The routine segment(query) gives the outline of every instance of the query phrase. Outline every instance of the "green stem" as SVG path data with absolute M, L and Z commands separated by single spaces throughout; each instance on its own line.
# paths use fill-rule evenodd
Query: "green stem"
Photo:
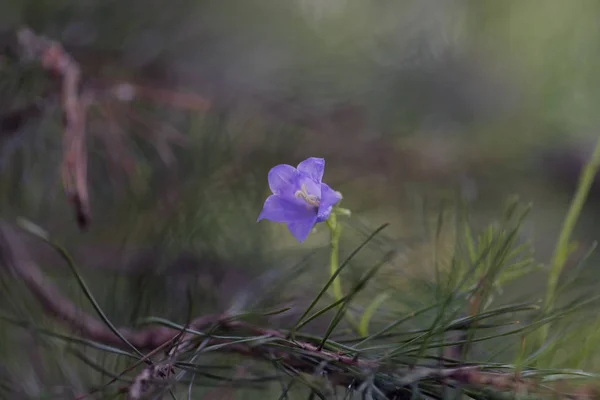
M 330 248 L 331 246 L 330 255 L 330 275 L 333 276 L 339 267 L 339 241 L 341 234 L 341 226 L 337 222 L 337 218 L 335 212 L 332 212 L 327 222 L 327 224 L 330 230 Z M 332 288 L 335 300 L 339 301 L 343 296 L 341 285 L 340 278 L 338 275 L 332 283 Z
M 576 192 L 571 202 L 570 207 L 565 218 L 551 261 L 548 282 L 544 304 L 544 309 L 547 313 L 552 309 L 556 294 L 559 278 L 569 255 L 571 251 L 570 241 L 572 233 L 587 198 L 590 189 L 600 165 L 600 138 L 599 138 L 590 160 L 586 163 L 580 176 Z M 549 329 L 548 325 L 544 325 L 541 329 L 540 346 L 543 344 L 547 337 Z
M 333 276 L 339 268 L 339 241 L 341 234 L 341 226 L 337 221 L 336 209 L 330 215 L 327 221 L 326 221 L 330 231 L 330 276 Z M 340 276 L 337 275 L 331 285 L 335 301 L 339 301 L 344 297 L 341 284 Z M 344 317 L 355 332 L 360 332 L 360 328 L 358 323 L 352 314 L 349 310 L 345 310 Z M 342 209 L 341 212 L 348 212 Z

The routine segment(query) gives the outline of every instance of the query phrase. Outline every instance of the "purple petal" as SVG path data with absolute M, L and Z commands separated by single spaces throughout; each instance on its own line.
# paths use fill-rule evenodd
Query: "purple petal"
M 330 188 L 327 184 L 321 183 L 321 200 L 318 212 L 318 217 L 317 222 L 322 222 L 328 219 L 334 205 L 338 203 L 342 198 L 339 193 Z
M 303 161 L 298 165 L 297 170 L 308 175 L 314 180 L 318 183 L 321 183 L 324 172 L 325 164 L 325 160 L 322 158 L 318 158 L 312 157 Z
M 301 243 L 307 238 L 317 221 L 317 216 L 314 214 L 313 218 L 304 220 L 300 222 L 290 223 L 287 225 L 289 230 L 296 240 Z
M 270 188 L 273 194 L 278 195 L 293 196 L 294 192 L 297 190 L 299 173 L 294 167 L 286 164 L 282 164 L 274 167 L 268 172 L 268 180 Z
M 264 219 L 280 223 L 294 223 L 309 220 L 309 221 L 316 217 L 316 209 L 308 209 L 305 204 L 300 204 L 292 203 L 275 195 L 271 195 L 266 200 L 257 221 Z
M 298 189 L 301 189 L 302 187 L 306 188 L 307 194 L 315 196 L 320 199 L 322 195 L 321 192 L 321 183 L 316 181 L 313 177 L 303 172 L 299 172 L 298 185 Z

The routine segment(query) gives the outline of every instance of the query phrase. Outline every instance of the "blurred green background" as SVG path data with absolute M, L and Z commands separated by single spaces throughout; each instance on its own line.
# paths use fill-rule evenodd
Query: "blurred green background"
M 90 154 L 89 185 L 92 198 L 92 223 L 89 232 L 80 233 L 61 187 L 59 172 L 62 138 L 60 109 L 55 103 L 42 107 L 16 124 L 0 123 L 0 214 L 5 218 L 25 217 L 44 228 L 72 254 L 108 314 L 118 324 L 128 324 L 140 315 L 158 315 L 181 321 L 185 316 L 186 287 L 194 291 L 196 312 L 221 312 L 237 302 L 258 302 L 262 274 L 283 271 L 303 260 L 310 272 L 292 283 L 290 291 L 265 300 L 273 306 L 289 300 L 303 305 L 326 279 L 327 233 L 323 226 L 303 244 L 297 244 L 282 226 L 256 220 L 268 191 L 266 176 L 271 167 L 282 162 L 294 165 L 311 155 L 327 159 L 325 181 L 344 194 L 344 204 L 354 215 L 345 223 L 342 251 L 347 254 L 381 223 L 391 222 L 384 236 L 370 244 L 355 262 L 357 271 L 389 248 L 399 253 L 371 290 L 390 286 L 401 296 L 411 292 L 406 280 L 432 270 L 432 231 L 443 202 L 460 199 L 468 204 L 474 226 L 484 226 L 498 218 L 508 196 L 516 194 L 534 207 L 525 227 L 526 239 L 533 241 L 537 262 L 548 262 L 579 171 L 597 135 L 600 91 L 600 2 L 591 0 L 411 0 L 394 1 L 374 0 L 128 0 L 3 0 L 0 5 L 1 46 L 13 48 L 15 30 L 24 25 L 63 44 L 82 68 L 85 86 L 122 81 L 165 91 L 155 97 L 121 101 L 114 97 L 90 108 L 87 127 Z M 39 396 L 60 381 L 81 388 L 92 377 L 64 366 L 58 356 L 13 353 L 36 339 L 6 329 L 0 363 L 30 396 Z M 21 63 L 0 52 L 0 114 L 7 118 L 48 93 L 49 79 L 38 65 Z M 81 296 L 68 270 L 50 250 L 31 239 L 31 254 L 74 300 Z M 597 238 L 598 188 L 594 188 L 575 236 L 585 247 Z M 2 308 L 27 318 L 36 315 L 35 305 L 23 300 L 23 289 L 6 286 Z M 543 289 L 544 281 L 536 275 L 513 284 L 514 297 Z M 581 288 L 597 284 L 596 258 L 592 257 L 581 278 Z M 446 252 L 453 246 L 453 217 L 447 218 Z M 61 371 L 36 367 L 36 358 L 63 365 Z M 193 94 L 196 104 L 174 102 L 172 94 Z M 586 367 L 600 370 L 594 362 Z

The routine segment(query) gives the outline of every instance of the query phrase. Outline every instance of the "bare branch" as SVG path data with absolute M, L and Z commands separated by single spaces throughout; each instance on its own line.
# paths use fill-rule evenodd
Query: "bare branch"
M 23 28 L 17 32 L 17 39 L 25 60 L 37 62 L 52 75 L 60 79 L 61 83 L 61 101 L 64 122 L 62 179 L 65 192 L 75 209 L 78 224 L 81 229 L 86 229 L 90 221 L 90 214 L 89 197 L 87 185 L 87 153 L 85 143 L 85 123 L 86 105 L 81 99 L 79 94 L 80 90 L 81 71 L 76 61 L 65 51 L 60 43 L 36 34 L 28 28 Z
M 82 69 L 79 64 L 63 47 L 59 42 L 35 33 L 25 26 L 16 33 L 19 61 L 37 63 L 53 78 L 60 82 L 60 96 L 53 93 L 46 93 L 43 100 L 37 100 L 32 104 L 8 114 L 0 116 L 0 128 L 3 132 L 12 133 L 18 130 L 29 116 L 42 114 L 45 103 L 54 103 L 59 100 L 63 115 L 64 132 L 63 137 L 63 155 L 61 173 L 64 190 L 75 211 L 78 225 L 83 231 L 90 225 L 91 215 L 87 175 L 88 154 L 86 146 L 86 122 L 89 106 L 107 100 L 122 102 L 130 102 L 135 99 L 142 99 L 169 104 L 179 109 L 207 111 L 211 104 L 202 97 L 193 94 L 177 93 L 168 90 L 154 89 L 128 82 L 101 83 L 98 79 L 94 82 L 84 82 L 82 78 Z M 169 146 L 172 142 L 181 145 L 187 143 L 187 137 L 165 126 L 155 140 L 155 146 L 167 164 L 174 162 Z M 127 163 L 127 157 L 123 157 L 123 162 Z

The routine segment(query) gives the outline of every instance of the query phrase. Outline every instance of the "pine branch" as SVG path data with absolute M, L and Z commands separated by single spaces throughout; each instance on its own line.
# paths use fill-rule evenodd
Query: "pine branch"
M 16 32 L 16 57 L 19 63 L 37 63 L 58 85 L 58 93 L 52 88 L 30 104 L 0 116 L 0 131 L 4 135 L 12 135 L 19 131 L 27 120 L 41 116 L 50 105 L 59 104 L 63 114 L 63 155 L 61 173 L 64 190 L 75 211 L 77 222 L 81 230 L 87 229 L 91 221 L 91 215 L 87 174 L 88 156 L 86 126 L 89 107 L 108 101 L 117 101 L 126 104 L 138 98 L 156 103 L 164 103 L 180 109 L 205 111 L 211 107 L 210 103 L 200 96 L 147 87 L 130 82 L 106 82 L 99 79 L 84 79 L 82 69 L 79 64 L 64 48 L 59 42 L 35 33 L 25 26 Z M 156 149 L 166 162 L 173 159 L 169 147 L 170 142 L 182 145 L 187 143 L 187 138 L 172 129 L 164 130 L 155 140 Z M 119 154 L 119 160 L 130 172 L 131 168 L 130 158 L 125 154 L 123 144 L 117 139 L 103 138 L 111 153 Z M 153 131 L 152 124 L 147 124 L 146 130 Z
M 493 387 L 499 390 L 512 390 L 518 387 L 536 387 L 533 381 L 517 378 L 514 374 L 482 372 L 478 366 L 471 365 L 450 367 L 402 367 L 363 357 L 358 352 L 344 351 L 325 348 L 319 350 L 319 343 L 292 339 L 284 332 L 256 326 L 229 315 L 207 315 L 194 318 L 186 327 L 164 326 L 153 326 L 139 329 L 119 328 L 117 334 L 104 323 L 79 309 L 52 284 L 28 254 L 16 231 L 7 222 L 0 222 L 0 261 L 17 278 L 23 281 L 45 311 L 83 338 L 109 346 L 129 350 L 131 345 L 144 356 L 136 365 L 143 361 L 149 364 L 138 376 L 132 386 L 127 390 L 131 399 L 138 399 L 157 377 L 169 381 L 177 365 L 177 360 L 182 354 L 213 347 L 214 351 L 236 354 L 264 361 L 276 361 L 293 374 L 312 374 L 320 366 L 322 375 L 334 385 L 358 389 L 377 374 L 385 374 L 380 379 L 385 384 L 385 392 L 391 399 L 407 391 L 411 383 L 424 380 L 454 382 L 481 387 Z M 208 333 L 199 333 L 210 328 L 212 332 L 235 333 L 237 339 L 230 339 Z M 150 357 L 165 349 L 166 358 L 158 363 L 149 362 Z M 247 341 L 239 341 L 240 333 L 249 336 Z

